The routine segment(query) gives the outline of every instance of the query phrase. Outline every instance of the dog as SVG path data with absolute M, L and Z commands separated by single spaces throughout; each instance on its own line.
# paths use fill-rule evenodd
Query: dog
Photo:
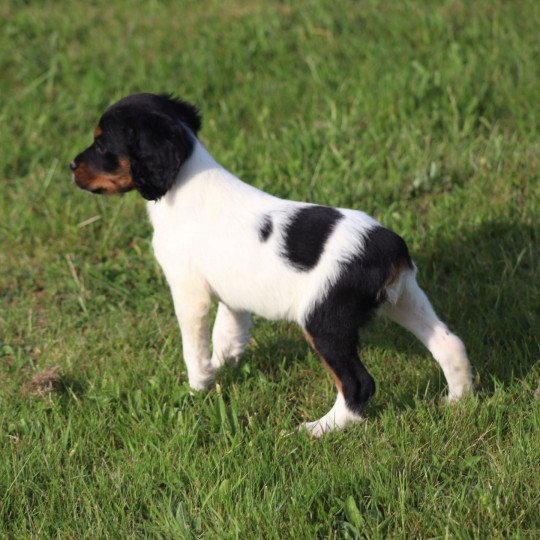
M 198 138 L 202 118 L 194 106 L 172 96 L 143 93 L 125 97 L 105 110 L 94 133 L 94 142 L 70 163 L 76 185 L 93 193 L 113 194 L 136 190 L 147 200 L 147 211 L 154 230 L 152 246 L 169 284 L 182 337 L 183 354 L 190 386 L 197 391 L 209 387 L 223 364 L 236 365 L 250 337 L 251 313 L 272 320 L 283 319 L 299 323 L 309 343 L 335 381 L 338 396 L 331 410 L 318 420 L 301 425 L 314 437 L 361 420 L 363 411 L 375 391 L 375 382 L 358 357 L 359 330 L 379 311 L 417 336 L 441 366 L 449 388 L 448 401 L 454 401 L 473 391 L 471 368 L 463 342 L 438 318 L 416 279 L 416 269 L 403 238 L 360 211 L 278 199 L 241 181 L 215 161 Z M 213 299 L 219 302 L 212 334 L 212 354 L 210 350 L 209 312 Z

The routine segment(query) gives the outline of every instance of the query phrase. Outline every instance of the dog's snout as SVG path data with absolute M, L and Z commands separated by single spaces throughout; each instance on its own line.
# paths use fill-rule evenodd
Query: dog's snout
M 70 163 L 70 167 L 71 171 L 75 171 L 77 167 L 77 165 L 75 161 L 73 161 Z

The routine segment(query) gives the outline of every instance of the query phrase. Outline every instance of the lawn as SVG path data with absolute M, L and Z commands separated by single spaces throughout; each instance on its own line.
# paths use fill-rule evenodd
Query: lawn
M 537 538 L 540 533 L 540 181 L 540 3 L 535 1 L 294 1 L 119 1 L 3 0 L 0 13 L 0 536 L 10 538 L 504 538 Z M 281 197 L 363 209 L 405 237 L 420 270 L 419 279 L 440 315 L 466 343 L 475 372 L 476 396 L 451 408 L 441 401 L 446 389 L 440 369 L 413 336 L 381 318 L 363 332 L 363 359 L 378 385 L 364 423 L 315 441 L 295 430 L 296 424 L 322 416 L 335 400 L 334 384 L 295 326 L 258 320 L 241 367 L 222 373 L 214 390 L 193 395 L 187 385 L 179 332 L 166 282 L 150 250 L 151 231 L 142 198 L 134 193 L 109 198 L 88 195 L 72 185 L 68 164 L 89 142 L 102 109 L 124 95 L 140 91 L 171 92 L 199 106 L 203 114 L 202 139 L 219 161 L 247 182 Z

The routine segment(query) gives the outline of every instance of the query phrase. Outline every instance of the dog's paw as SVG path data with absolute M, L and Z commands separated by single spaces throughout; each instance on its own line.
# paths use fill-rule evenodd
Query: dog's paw
M 191 389 L 195 391 L 202 391 L 206 390 L 213 385 L 214 381 L 214 375 L 203 377 L 190 377 L 188 382 Z
M 311 437 L 318 438 L 333 431 L 341 430 L 352 424 L 364 422 L 366 418 L 348 411 L 347 415 L 335 416 L 337 415 L 329 413 L 318 420 L 304 423 L 298 426 L 298 431 L 306 431 Z
M 461 400 L 474 395 L 474 389 L 472 383 L 468 384 L 465 384 L 457 390 L 450 391 L 448 395 L 443 398 L 443 401 L 448 404 L 453 404 L 458 402 Z
M 298 431 L 305 431 L 310 437 L 319 438 L 322 436 L 335 430 L 339 430 L 344 427 L 328 421 L 323 418 L 315 421 L 302 423 L 297 428 Z
M 302 424 L 297 427 L 298 431 L 305 431 L 310 437 L 318 438 L 325 434 L 329 430 L 325 430 L 322 424 L 318 420 L 313 422 L 307 422 Z
M 217 370 L 221 369 L 223 366 L 227 365 L 231 367 L 237 367 L 239 363 L 241 358 L 241 354 L 234 356 L 226 356 L 222 354 L 216 354 L 216 353 L 212 355 L 211 362 L 212 367 Z
M 225 359 L 217 354 L 213 352 L 211 359 L 211 364 L 212 368 L 216 370 L 216 371 L 221 369 L 225 364 Z
M 441 398 L 442 402 L 443 403 L 447 405 L 455 405 L 465 400 L 466 396 L 464 395 L 459 396 L 451 394 L 444 396 Z M 468 394 L 469 397 L 472 394 Z

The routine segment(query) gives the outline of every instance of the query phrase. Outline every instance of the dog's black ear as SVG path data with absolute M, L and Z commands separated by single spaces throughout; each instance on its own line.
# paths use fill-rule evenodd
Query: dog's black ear
M 194 146 L 194 136 L 183 124 L 167 116 L 154 113 L 143 113 L 129 124 L 128 145 L 133 184 L 146 200 L 159 200 L 172 186 L 182 165 L 191 154 Z

